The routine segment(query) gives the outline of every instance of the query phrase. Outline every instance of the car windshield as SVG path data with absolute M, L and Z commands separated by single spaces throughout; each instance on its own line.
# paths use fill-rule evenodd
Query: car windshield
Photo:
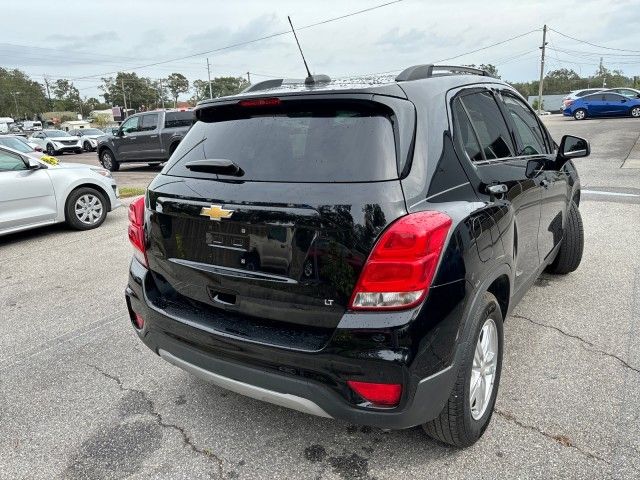
M 105 135 L 103 134 L 105 133 L 98 129 L 84 129 L 80 131 L 82 132 L 81 133 L 85 135 Z
M 0 137 L 0 145 L 8 147 L 23 153 L 29 153 L 33 151 L 33 150 L 29 145 L 14 137 Z
M 47 131 L 46 132 L 46 136 L 52 138 L 63 137 L 67 137 L 71 136 L 66 132 L 61 130 L 49 130 Z

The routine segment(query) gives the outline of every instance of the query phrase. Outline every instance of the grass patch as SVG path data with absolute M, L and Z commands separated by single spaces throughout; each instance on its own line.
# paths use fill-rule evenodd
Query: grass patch
M 145 195 L 144 194 L 146 190 L 145 188 L 137 187 L 128 187 L 124 186 L 126 187 L 121 187 L 119 188 L 120 198 L 126 198 L 133 197 L 141 195 Z

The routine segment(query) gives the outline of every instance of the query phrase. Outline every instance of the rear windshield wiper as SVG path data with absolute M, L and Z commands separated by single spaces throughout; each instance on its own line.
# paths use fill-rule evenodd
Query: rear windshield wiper
M 243 176 L 244 172 L 238 165 L 231 160 L 227 159 L 205 159 L 201 160 L 196 160 L 185 163 L 186 168 L 192 171 L 197 172 L 237 176 Z

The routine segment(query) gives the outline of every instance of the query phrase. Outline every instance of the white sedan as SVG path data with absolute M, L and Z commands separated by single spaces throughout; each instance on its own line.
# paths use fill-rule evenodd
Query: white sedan
M 120 206 L 117 186 L 109 171 L 102 168 L 79 164 L 66 164 L 50 165 L 29 155 L 10 148 L 0 146 L 0 235 L 65 221 L 73 229 L 86 230 L 98 227 L 103 223 L 108 212 Z
M 81 139 L 77 136 L 73 136 L 66 132 L 61 130 L 48 130 L 50 129 L 34 133 L 29 139 L 30 142 L 35 143 L 44 149 L 48 155 L 52 156 L 58 154 L 66 153 L 70 152 L 81 153 L 83 152 L 83 147 Z

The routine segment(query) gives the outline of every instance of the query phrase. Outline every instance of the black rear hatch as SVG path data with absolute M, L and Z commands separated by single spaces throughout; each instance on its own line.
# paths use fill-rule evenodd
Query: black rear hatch
M 267 101 L 226 104 L 199 109 L 198 120 L 149 189 L 150 220 L 147 225 L 149 238 L 149 268 L 168 294 L 208 309 L 271 321 L 333 329 L 344 313 L 357 278 L 380 232 L 392 221 L 407 213 L 398 174 L 404 168 L 413 136 L 413 106 L 406 100 L 368 95 L 361 98 L 306 99 L 281 97 Z

